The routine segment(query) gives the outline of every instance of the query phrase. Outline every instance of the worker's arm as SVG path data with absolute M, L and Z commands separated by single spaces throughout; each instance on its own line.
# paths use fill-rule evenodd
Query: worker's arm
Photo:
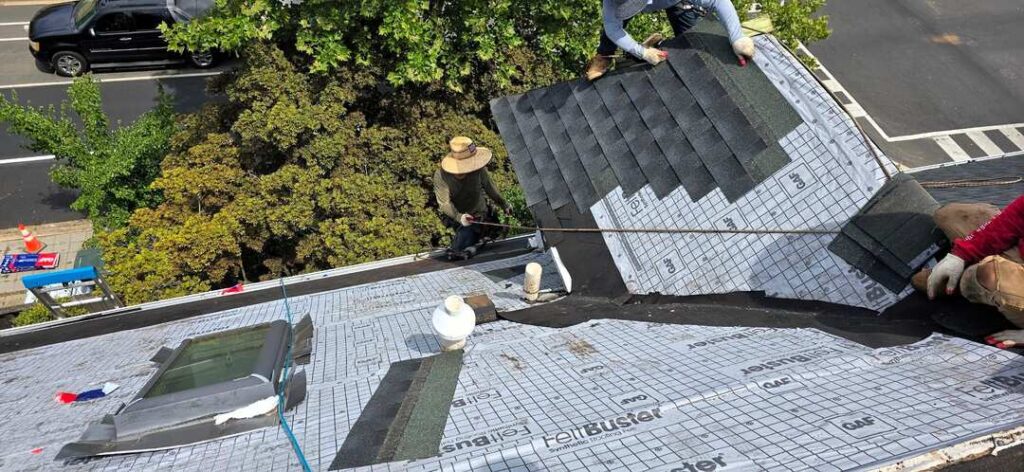
M 964 238 L 955 240 L 951 253 L 962 259 L 968 265 L 979 261 L 987 256 L 1001 253 L 1016 246 L 1024 235 L 1024 194 L 1016 199 L 1000 213 L 976 230 Z
M 484 168 L 481 178 L 483 189 L 496 205 L 503 209 L 509 206 L 508 204 L 490 178 L 488 172 Z
M 740 20 L 737 12 L 731 0 L 692 0 L 691 3 L 709 10 L 714 10 L 718 18 L 722 23 L 726 30 L 731 44 L 742 38 L 743 34 Z
M 454 206 L 451 201 L 450 194 L 450 190 L 439 169 L 434 176 L 434 192 L 440 211 L 445 215 L 456 221 L 460 220 L 461 215 Z
M 628 53 L 641 60 L 645 60 L 643 56 L 645 48 L 631 37 L 625 30 L 623 21 L 618 19 L 615 12 L 616 8 L 611 0 L 602 0 L 603 24 L 605 33 L 619 48 Z

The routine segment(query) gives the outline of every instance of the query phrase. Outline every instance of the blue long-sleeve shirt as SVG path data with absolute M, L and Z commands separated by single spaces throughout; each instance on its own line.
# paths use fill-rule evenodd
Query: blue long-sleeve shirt
M 612 0 L 603 0 L 603 24 L 606 34 L 618 47 L 639 59 L 643 59 L 644 47 L 630 36 L 624 29 L 623 21 L 618 19 L 615 12 L 616 8 Z M 743 36 L 739 17 L 731 0 L 690 0 L 691 4 L 697 7 L 701 7 L 709 11 L 714 11 L 725 27 L 731 44 Z M 667 9 L 679 3 L 680 0 L 651 0 L 641 12 L 652 12 Z

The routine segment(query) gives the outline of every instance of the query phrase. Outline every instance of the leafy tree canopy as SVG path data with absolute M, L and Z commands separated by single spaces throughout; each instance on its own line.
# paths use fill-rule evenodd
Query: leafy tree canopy
M 27 138 L 31 150 L 56 155 L 56 163 L 51 174 L 55 183 L 81 192 L 71 208 L 85 212 L 98 228 L 117 227 L 124 224 L 134 209 L 155 204 L 160 196 L 149 185 L 157 175 L 160 162 L 167 150 L 169 138 L 174 131 L 175 122 L 170 97 L 161 90 L 156 107 L 127 126 L 112 127 L 102 108 L 99 86 L 89 75 L 75 80 L 68 89 L 69 100 L 56 107 L 37 108 L 19 104 L 16 95 L 9 99 L 0 94 L 0 123 L 7 123 L 11 132 Z
M 482 120 L 439 102 L 420 101 L 416 113 L 376 113 L 372 119 L 359 110 L 370 107 L 358 75 L 340 70 L 339 78 L 311 76 L 292 64 L 281 50 L 261 43 L 246 48 L 239 71 L 221 81 L 228 102 L 210 104 L 197 113 L 185 116 L 150 190 L 164 196 L 159 204 L 135 211 L 124 227 L 98 235 L 111 285 L 129 304 L 228 286 L 236 282 L 329 268 L 412 253 L 447 243 L 448 233 L 440 221 L 432 195 L 432 175 L 451 135 L 466 134 L 496 151 L 492 171 L 498 185 L 515 200 L 514 183 L 500 139 Z
M 416 84 L 439 84 L 452 91 L 467 91 L 467 83 L 482 75 L 489 75 L 502 89 L 524 79 L 523 64 L 514 52 L 526 49 L 561 73 L 576 73 L 594 51 L 601 25 L 600 0 L 548 0 L 526 1 L 500 0 L 316 0 L 291 1 L 273 0 L 219 0 L 209 16 L 163 30 L 174 50 L 236 50 L 255 40 L 270 40 L 306 55 L 312 72 L 332 72 L 352 64 L 381 72 L 392 85 Z M 759 2 L 776 20 L 776 33 L 791 46 L 798 40 L 808 42 L 827 36 L 826 18 L 811 18 L 825 0 L 766 0 Z M 661 15 L 641 15 L 629 27 L 640 36 L 655 30 L 669 31 Z M 736 0 L 737 10 L 745 16 L 753 0 Z

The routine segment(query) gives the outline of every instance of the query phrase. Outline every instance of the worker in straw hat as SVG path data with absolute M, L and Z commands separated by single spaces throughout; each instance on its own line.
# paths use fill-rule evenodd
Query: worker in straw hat
M 449 257 L 467 259 L 476 254 L 478 244 L 484 235 L 484 228 L 476 223 L 482 221 L 496 221 L 496 215 L 485 199 L 485 193 L 496 206 L 506 212 L 510 211 L 510 207 L 491 180 L 486 167 L 492 157 L 491 149 L 476 146 L 470 138 L 460 136 L 450 139 L 450 152 L 442 159 L 433 179 L 436 199 L 440 210 L 446 217 L 447 223 L 455 229 L 455 236 L 449 251 Z
M 738 14 L 731 0 L 602 0 L 603 27 L 597 52 L 588 64 L 585 73 L 587 80 L 595 80 L 605 74 L 612 64 L 612 59 L 617 48 L 621 49 L 640 60 L 656 65 L 667 59 L 667 52 L 657 48 L 663 37 L 656 33 L 642 43 L 638 43 L 626 32 L 625 27 L 633 17 L 641 13 L 648 13 L 664 10 L 675 35 L 679 36 L 691 28 L 712 10 L 724 25 L 734 52 L 743 64 L 746 59 L 752 59 L 755 53 L 754 42 L 743 34 Z

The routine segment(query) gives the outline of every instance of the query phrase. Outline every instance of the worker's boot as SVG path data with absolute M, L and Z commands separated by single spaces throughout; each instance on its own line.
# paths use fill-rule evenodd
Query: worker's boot
M 596 54 L 588 63 L 585 73 L 585 76 L 588 81 L 592 81 L 597 79 L 604 75 L 607 72 L 611 65 L 611 58 L 598 54 Z

